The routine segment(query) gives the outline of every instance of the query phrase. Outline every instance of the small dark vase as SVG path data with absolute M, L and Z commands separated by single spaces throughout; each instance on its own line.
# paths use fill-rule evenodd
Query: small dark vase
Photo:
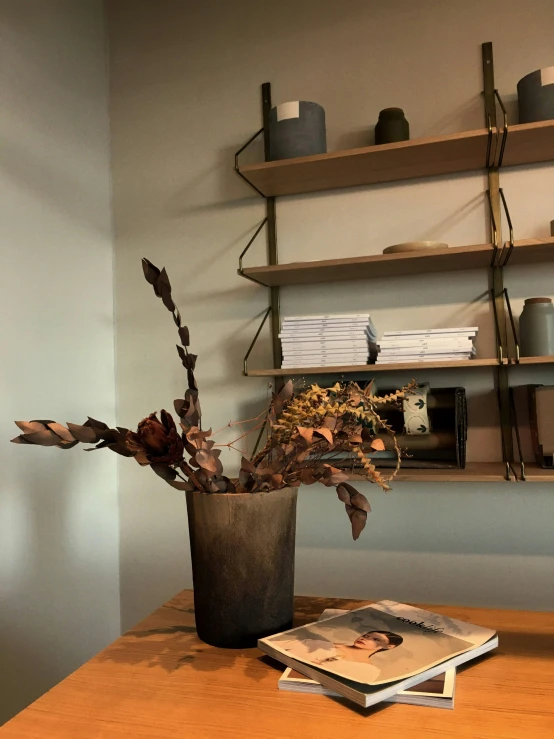
M 409 123 L 405 117 L 403 110 L 399 108 L 387 108 L 380 112 L 378 121 L 375 127 L 375 145 L 385 144 L 409 140 Z
M 193 576 L 196 627 L 199 638 L 212 646 L 232 648 L 256 647 L 257 639 L 291 628 L 293 615 L 294 570 L 297 488 L 287 488 L 266 493 L 240 494 L 208 494 L 195 491 L 186 493 Z

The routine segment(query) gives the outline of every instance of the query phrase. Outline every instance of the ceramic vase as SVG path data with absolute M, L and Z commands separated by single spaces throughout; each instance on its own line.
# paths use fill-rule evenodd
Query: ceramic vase
M 550 298 L 539 297 L 526 299 L 519 323 L 520 345 L 521 356 L 554 356 L 554 306 Z
M 197 634 L 202 641 L 217 647 L 238 648 L 255 647 L 259 638 L 288 629 L 292 626 L 293 608 L 297 488 L 286 488 L 266 493 L 240 494 L 210 494 L 193 491 L 186 494 L 193 576 L 194 600 Z
M 409 124 L 405 117 L 403 110 L 399 108 L 387 108 L 380 112 L 378 121 L 375 127 L 375 144 L 377 145 L 397 142 L 409 140 Z
M 526 123 L 554 119 L 554 66 L 537 70 L 524 77 L 517 83 L 519 116 L 519 123 Z
M 314 102 L 300 101 L 296 101 L 281 104 L 271 109 L 269 119 L 269 160 L 278 160 L 326 153 L 326 135 L 325 112 L 322 106 Z

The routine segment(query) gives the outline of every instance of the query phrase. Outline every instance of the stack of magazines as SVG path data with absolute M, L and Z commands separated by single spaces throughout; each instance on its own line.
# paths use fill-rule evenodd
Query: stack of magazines
M 341 696 L 367 708 L 381 702 L 409 703 L 422 706 L 454 708 L 455 668 L 486 653 L 498 646 L 498 637 L 493 630 L 392 601 L 382 601 L 352 611 L 328 610 L 316 622 L 259 640 L 258 645 L 262 651 L 287 666 L 278 683 L 279 689 L 297 692 Z
M 380 349 L 377 359 L 378 364 L 408 363 L 436 361 L 450 361 L 472 359 L 475 355 L 474 343 L 478 331 L 477 327 L 464 327 L 460 328 L 428 329 L 405 331 L 389 331 L 384 333 L 382 339 L 378 342 Z
M 280 335 L 283 357 L 282 368 L 321 367 L 345 365 L 368 365 L 371 348 L 375 346 L 376 334 L 375 328 L 368 313 L 358 313 L 356 314 L 338 314 L 286 317 L 283 321 Z

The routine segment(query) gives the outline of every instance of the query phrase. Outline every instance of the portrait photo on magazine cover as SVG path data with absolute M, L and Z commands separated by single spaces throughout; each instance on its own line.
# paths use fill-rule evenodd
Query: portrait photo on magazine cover
M 328 620 L 310 624 L 266 639 L 273 647 L 294 658 L 345 678 L 367 684 L 378 684 L 398 680 L 415 674 L 473 647 L 472 643 L 463 639 L 436 631 L 428 631 L 385 612 L 370 608 L 364 608 Z

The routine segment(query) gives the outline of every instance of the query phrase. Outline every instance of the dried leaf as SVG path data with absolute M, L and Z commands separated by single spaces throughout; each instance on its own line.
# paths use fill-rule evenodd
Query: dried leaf
M 357 508 L 350 506 L 346 506 L 348 516 L 351 522 L 352 530 L 352 536 L 353 540 L 357 540 L 366 525 L 367 519 L 367 513 Z
M 336 488 L 337 494 L 340 500 L 345 504 L 350 506 L 350 495 L 344 485 L 345 484 L 339 484 Z
M 274 489 L 278 489 L 281 487 L 283 480 L 283 475 L 281 474 L 275 474 L 271 476 L 271 481 Z
M 95 431 L 89 426 L 84 426 L 68 423 L 67 422 L 67 427 L 72 434 L 79 442 L 86 443 L 93 443 L 97 441 L 98 437 Z
M 48 428 L 52 431 L 65 442 L 73 442 L 77 439 L 72 435 L 68 429 L 64 427 L 58 423 L 55 422 L 48 424 Z
M 137 453 L 134 457 L 138 464 L 142 466 L 146 466 L 150 464 L 150 463 L 146 454 L 142 451 L 141 451 Z
M 294 389 L 292 380 L 288 380 L 280 389 L 277 394 L 277 396 L 283 403 L 291 399 L 293 394 Z
M 103 422 L 102 422 L 90 417 L 88 417 L 88 421 L 84 424 L 96 430 L 104 431 L 109 429 L 108 425 Z
M 297 425 L 297 430 L 299 434 L 309 446 L 313 443 L 313 439 L 314 429 L 312 428 L 305 428 Z
M 326 464 L 324 466 L 324 472 L 322 477 L 320 481 L 324 484 L 328 486 L 333 486 L 342 483 L 348 479 L 348 475 L 343 471 L 339 469 Z
M 41 431 L 37 431 L 25 435 L 25 440 L 31 443 L 43 446 L 55 446 L 59 444 L 60 440 L 58 436 L 47 428 L 44 427 Z
M 190 337 L 189 330 L 187 326 L 181 326 L 178 331 L 180 339 L 183 346 L 188 347 L 190 344 Z
M 348 439 L 351 444 L 359 444 L 363 442 L 363 438 L 362 438 L 361 434 L 353 434 Z
M 195 456 L 197 462 L 202 469 L 206 470 L 212 475 L 217 474 L 221 468 L 221 464 L 219 460 L 215 457 L 213 453 L 200 449 L 202 450 L 198 450 Z
M 332 430 L 332 431 L 336 429 L 337 423 L 337 419 L 332 416 L 328 416 L 323 419 L 323 423 L 322 424 L 324 428 L 327 428 Z
M 384 451 L 385 449 L 385 445 L 382 439 L 378 438 L 375 438 L 371 443 L 370 447 L 376 451 Z
M 27 422 L 25 421 L 16 421 L 15 423 L 17 427 L 25 433 L 31 433 L 42 430 L 43 426 L 42 422 L 34 421 Z
M 170 486 L 178 490 L 182 491 L 186 491 L 190 492 L 196 489 L 193 483 L 187 481 L 179 480 L 169 481 L 171 480 L 166 480 Z
M 147 259 L 143 257 L 142 264 L 144 275 L 146 279 L 150 284 L 154 286 L 157 296 L 159 297 L 157 290 L 157 281 L 160 274 L 160 270 L 156 267 Z
M 371 508 L 369 502 L 365 496 L 359 492 L 357 492 L 350 496 L 350 504 L 357 508 L 366 512 L 366 513 L 371 511 Z
M 303 468 L 298 472 L 298 477 L 302 484 L 309 485 L 313 484 L 313 483 L 317 482 L 317 478 L 314 472 L 313 468 Z
M 151 465 L 152 470 L 159 476 L 166 481 L 173 481 L 177 476 L 176 471 L 167 465 L 158 463 Z
M 325 438 L 330 445 L 334 444 L 333 443 L 333 435 L 332 431 L 328 428 L 320 428 L 314 430 L 314 433 Z

